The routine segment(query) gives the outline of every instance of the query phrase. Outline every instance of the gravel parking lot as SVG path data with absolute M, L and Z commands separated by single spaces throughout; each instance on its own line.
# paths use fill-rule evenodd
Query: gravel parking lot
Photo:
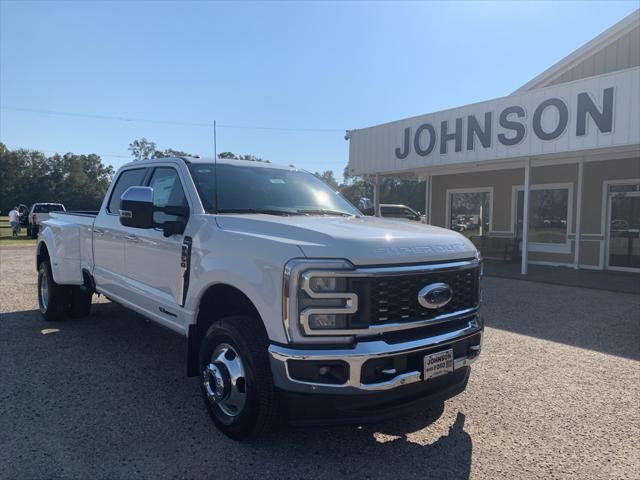
M 198 379 L 185 377 L 186 341 L 109 301 L 97 298 L 91 317 L 54 324 L 44 322 L 37 311 L 36 280 L 32 247 L 3 247 L 0 256 L 0 478 L 14 479 L 47 478 L 387 478 L 490 479 L 567 478 L 636 479 L 640 477 L 640 296 L 487 277 L 484 284 L 484 312 L 487 322 L 484 350 L 465 393 L 423 414 L 376 425 L 306 429 L 285 428 L 272 438 L 252 444 L 237 444 L 218 433 L 211 423 L 199 394 Z

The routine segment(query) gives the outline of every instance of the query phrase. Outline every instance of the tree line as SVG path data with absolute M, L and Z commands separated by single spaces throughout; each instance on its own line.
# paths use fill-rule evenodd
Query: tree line
M 0 142 L 0 209 L 4 214 L 15 205 L 24 204 L 29 207 L 35 202 L 48 202 L 63 203 L 68 210 L 95 210 L 99 208 L 114 173 L 113 166 L 104 164 L 100 156 L 96 154 L 76 154 L 72 153 L 48 155 L 36 150 L 21 149 L 11 150 Z M 388 178 L 381 181 L 381 203 L 395 203 L 408 205 L 417 210 L 423 211 L 425 203 L 425 182 L 392 179 Z M 314 173 L 356 206 L 361 198 L 373 199 L 373 187 L 362 178 L 350 176 L 345 167 L 342 183 L 337 180 L 332 169 Z M 175 156 L 198 156 L 171 148 L 160 150 L 155 143 L 143 137 L 130 142 L 129 147 L 133 161 L 145 159 Z M 218 157 L 271 163 L 270 161 L 251 154 L 237 155 L 232 152 L 221 152 Z
M 23 149 L 11 150 L 0 142 L 0 210 L 5 214 L 14 206 L 25 203 L 28 207 L 37 202 L 63 203 L 67 209 L 86 210 L 98 210 L 114 173 L 113 166 L 103 164 L 99 155 L 93 154 L 84 155 L 70 153 L 47 156 L 41 151 Z

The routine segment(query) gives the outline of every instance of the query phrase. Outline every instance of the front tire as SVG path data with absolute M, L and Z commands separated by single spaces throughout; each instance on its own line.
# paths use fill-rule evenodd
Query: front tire
M 243 440 L 259 437 L 275 429 L 280 421 L 280 414 L 278 393 L 274 386 L 268 355 L 268 339 L 260 320 L 246 316 L 233 316 L 222 319 L 211 326 L 202 341 L 200 352 L 201 392 L 209 412 L 215 424 L 220 431 L 234 440 Z
M 70 292 L 68 287 L 58 284 L 54 281 L 49 260 L 45 260 L 40 264 L 38 272 L 38 298 L 40 311 L 44 319 L 48 321 L 57 321 L 61 320 L 65 317 L 67 306 L 69 303 Z

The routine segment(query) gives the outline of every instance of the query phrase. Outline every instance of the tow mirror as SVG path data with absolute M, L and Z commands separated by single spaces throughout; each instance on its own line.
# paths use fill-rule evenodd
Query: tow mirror
M 154 210 L 153 199 L 153 188 L 141 186 L 131 186 L 121 196 L 119 215 L 120 223 L 124 226 L 145 229 L 153 228 L 153 214 Z

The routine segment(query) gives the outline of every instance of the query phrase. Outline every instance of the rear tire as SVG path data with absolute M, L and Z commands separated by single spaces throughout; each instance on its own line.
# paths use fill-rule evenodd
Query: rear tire
M 256 438 L 276 429 L 281 419 L 278 393 L 274 385 L 268 354 L 268 337 L 259 319 L 247 316 L 233 316 L 222 319 L 211 326 L 204 337 L 201 344 L 199 360 L 202 395 L 209 412 L 216 426 L 222 433 L 235 440 L 243 440 Z
M 68 313 L 71 318 L 82 318 L 88 316 L 91 310 L 93 293 L 89 290 L 86 290 L 79 286 L 71 287 L 70 299 L 68 307 Z
M 70 297 L 70 292 L 69 287 L 58 284 L 54 281 L 49 260 L 46 260 L 40 263 L 38 274 L 38 298 L 40 311 L 44 319 L 48 321 L 57 321 L 61 320 L 65 317 Z

